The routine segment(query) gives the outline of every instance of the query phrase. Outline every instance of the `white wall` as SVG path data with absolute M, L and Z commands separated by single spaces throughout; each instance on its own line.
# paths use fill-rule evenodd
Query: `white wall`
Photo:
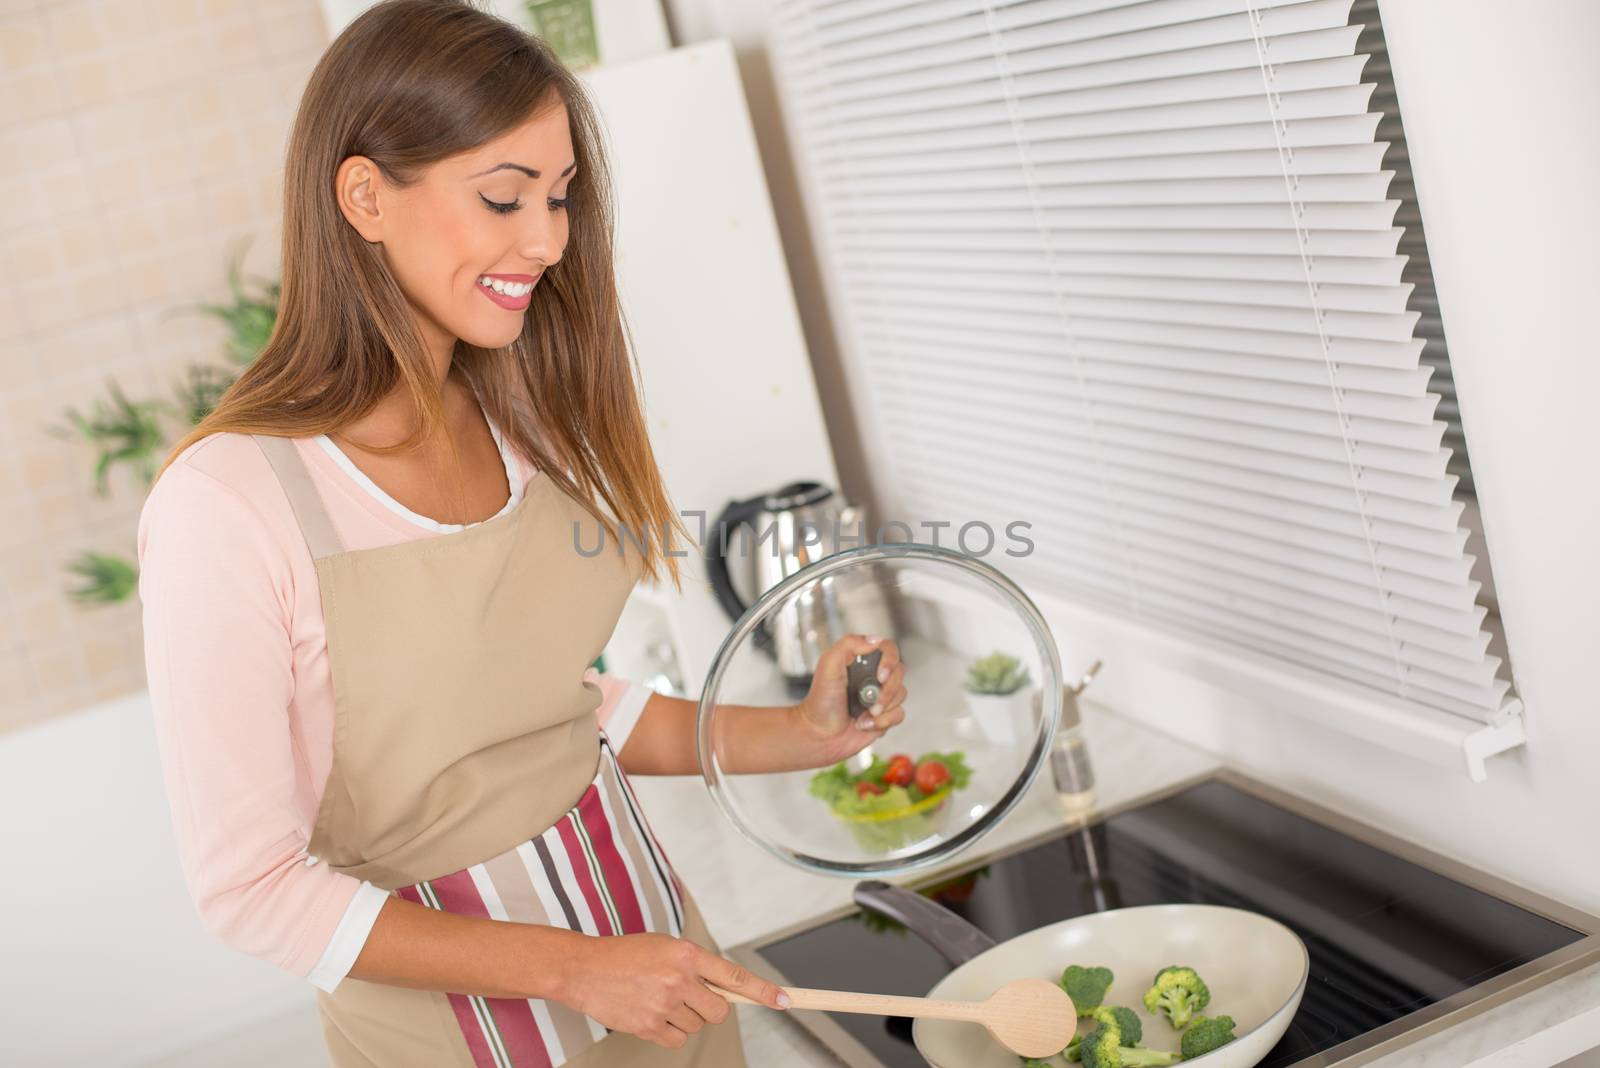
M 1596 349 L 1579 319 L 1600 297 L 1600 270 L 1584 255 L 1597 236 L 1594 180 L 1600 136 L 1600 84 L 1590 52 L 1600 37 L 1600 5 L 1588 0 L 1545 0 L 1512 8 L 1486 0 L 1385 0 L 1382 9 L 1448 336 L 1516 681 L 1527 706 L 1527 747 L 1490 759 L 1488 782 L 1474 785 L 1460 766 L 1440 767 L 1309 722 L 1305 706 L 1320 703 L 1322 716 L 1351 701 L 1332 689 L 1298 699 L 1257 677 L 1222 683 L 1218 666 L 1182 643 L 1130 639 L 1123 629 L 1062 605 L 1044 604 L 1070 670 L 1111 648 L 1096 694 L 1129 715 L 1184 736 L 1259 775 L 1404 836 L 1586 909 L 1600 913 L 1600 861 L 1589 778 L 1600 765 L 1600 718 L 1592 663 L 1600 646 L 1600 584 L 1594 554 L 1600 433 L 1582 414 L 1597 402 Z M 875 501 L 870 446 L 855 441 L 865 389 L 837 320 L 839 295 L 827 276 L 825 244 L 808 225 L 799 148 L 785 142 L 767 47 L 771 7 L 728 0 L 667 0 L 672 25 L 682 43 L 721 34 L 734 42 L 761 141 L 841 476 L 854 497 Z
M 314 1015 L 311 987 L 267 964 L 223 948 L 205 934 L 183 883 L 160 772 L 148 694 L 141 694 L 0 736 L 0 812 L 4 812 L 4 877 L 0 882 L 0 1003 L 5 1005 L 4 1063 L 39 1068 L 70 1065 L 134 1066 L 297 1005 Z

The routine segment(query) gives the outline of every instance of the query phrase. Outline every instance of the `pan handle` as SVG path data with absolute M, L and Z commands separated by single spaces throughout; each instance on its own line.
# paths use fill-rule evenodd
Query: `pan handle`
M 856 883 L 851 896 L 857 905 L 899 922 L 934 948 L 953 966 L 959 966 L 997 945 L 990 936 L 952 911 L 922 895 L 880 880 L 869 880 Z

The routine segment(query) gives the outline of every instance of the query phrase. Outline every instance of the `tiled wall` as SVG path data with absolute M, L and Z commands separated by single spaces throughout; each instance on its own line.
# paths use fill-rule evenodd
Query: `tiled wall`
M 109 607 L 81 607 L 66 594 L 79 580 L 64 565 L 86 549 L 130 555 L 145 485 L 129 470 L 117 470 L 108 498 L 92 494 L 95 449 L 48 433 L 69 406 L 89 413 L 113 377 L 132 399 L 173 399 L 172 385 L 190 363 L 223 362 L 224 329 L 217 320 L 180 310 L 199 301 L 227 301 L 226 265 L 247 243 L 246 276 L 276 275 L 283 147 L 301 89 L 327 39 L 318 0 L 0 0 L 0 490 L 0 730 L 15 728 L 144 688 L 138 597 Z

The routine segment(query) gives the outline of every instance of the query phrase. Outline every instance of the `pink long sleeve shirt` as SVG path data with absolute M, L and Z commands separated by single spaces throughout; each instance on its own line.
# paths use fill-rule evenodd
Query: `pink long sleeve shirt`
M 203 924 L 217 939 L 330 990 L 349 972 L 388 894 L 371 884 L 331 870 L 306 851 L 333 756 L 334 701 L 316 571 L 289 502 L 259 446 L 247 435 L 219 432 L 192 444 L 164 472 L 142 506 L 137 539 L 147 674 L 160 755 L 182 868 Z M 295 440 L 345 548 L 355 551 L 463 530 L 410 512 L 367 478 L 330 439 L 323 436 Z M 585 674 L 604 694 L 597 715 L 619 753 L 651 690 L 590 668 Z M 512 490 L 506 510 L 519 502 L 535 467 L 489 420 Z

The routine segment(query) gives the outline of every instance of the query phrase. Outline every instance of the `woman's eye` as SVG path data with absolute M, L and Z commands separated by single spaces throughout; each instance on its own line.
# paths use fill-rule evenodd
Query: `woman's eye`
M 501 214 L 505 214 L 518 210 L 523 206 L 520 200 L 507 203 L 499 202 L 491 200 L 480 193 L 480 198 L 489 209 Z M 569 203 L 569 198 L 548 198 L 547 203 L 551 211 L 565 210 Z

